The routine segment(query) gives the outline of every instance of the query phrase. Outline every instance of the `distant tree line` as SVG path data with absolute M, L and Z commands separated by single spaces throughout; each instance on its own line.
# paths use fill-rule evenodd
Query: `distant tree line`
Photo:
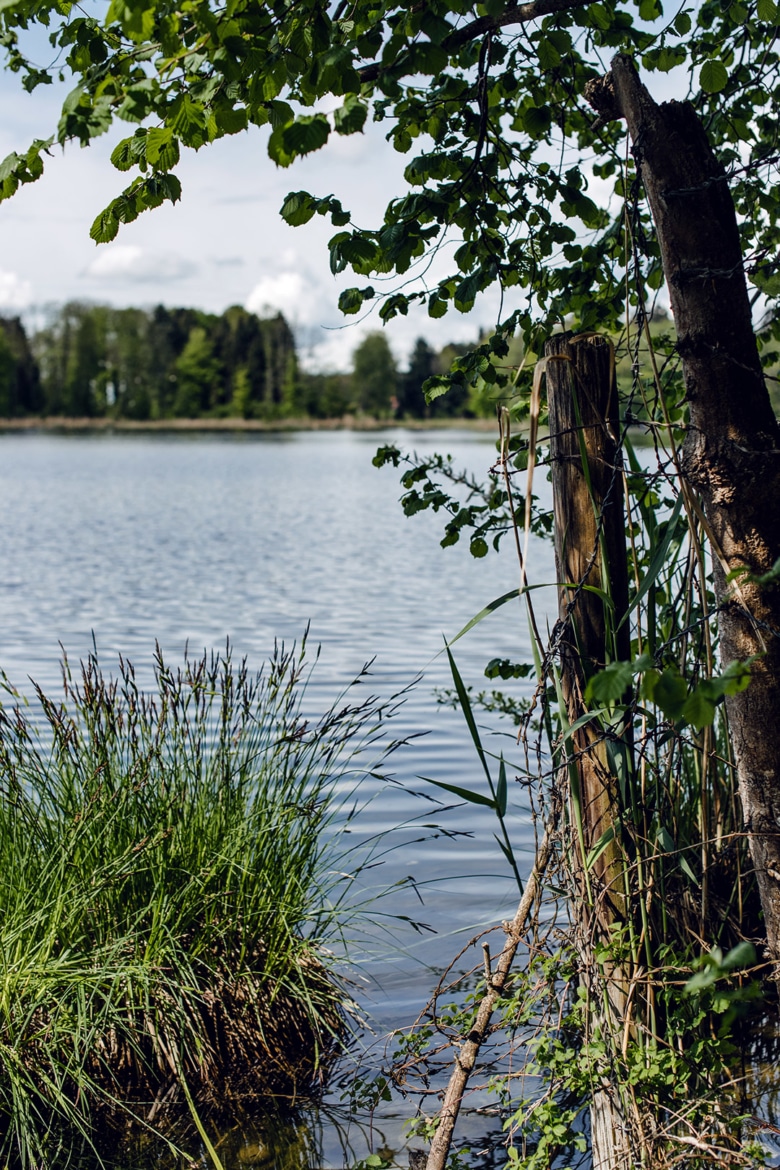
M 188 308 L 121 309 L 72 301 L 51 313 L 46 323 L 28 334 L 19 318 L 0 318 L 0 417 L 38 416 L 113 417 L 142 421 L 172 418 L 233 417 L 267 420 L 307 416 L 321 419 L 361 413 L 380 418 L 471 417 L 492 411 L 492 403 L 481 402 L 466 386 L 428 404 L 421 389 L 428 378 L 448 371 L 453 359 L 468 347 L 447 346 L 437 353 L 423 338 L 417 341 L 406 370 L 399 370 L 383 332 L 370 333 L 355 349 L 350 374 L 310 374 L 299 368 L 293 334 L 282 314 L 263 319 L 235 305 L 219 316 Z
M 234 306 L 220 316 L 191 309 L 123 309 L 73 302 L 55 311 L 45 326 L 33 332 L 28 342 L 40 379 L 40 405 L 34 413 L 80 417 L 112 416 L 138 420 L 211 416 L 273 417 L 293 410 L 297 371 L 294 337 L 281 315 L 265 320 Z

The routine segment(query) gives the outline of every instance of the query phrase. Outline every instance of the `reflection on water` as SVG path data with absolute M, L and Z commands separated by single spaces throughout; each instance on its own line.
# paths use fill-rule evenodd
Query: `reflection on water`
M 405 1168 L 414 1162 L 414 1149 L 422 1147 L 420 1141 L 413 1141 L 409 1147 L 404 1137 L 397 1146 L 389 1140 L 379 1119 L 356 1117 L 343 1108 L 323 1106 L 319 1109 L 301 1110 L 292 1115 L 275 1113 L 271 1110 L 264 1118 L 245 1119 L 225 1127 L 209 1125 L 210 1140 L 224 1170 L 319 1170 L 323 1164 L 324 1148 L 328 1141 L 337 1143 L 340 1153 L 335 1165 L 350 1169 L 365 1161 L 369 1150 L 387 1166 Z M 193 1126 L 176 1135 L 177 1152 L 156 1141 L 142 1140 L 107 1159 L 104 1165 L 120 1170 L 213 1170 L 214 1163 Z M 473 1170 L 492 1170 L 506 1162 L 500 1128 L 479 1114 L 473 1116 L 467 1150 L 464 1138 L 453 1144 L 453 1153 L 463 1149 Z M 81 1166 L 78 1170 L 98 1170 L 93 1163 Z
M 273 1106 L 264 1118 L 238 1121 L 226 1126 L 209 1124 L 210 1141 L 225 1170 L 313 1170 L 321 1164 L 321 1143 L 319 1139 L 319 1121 L 316 1114 L 310 1117 L 300 1113 L 288 1115 L 274 1111 Z M 193 1170 L 196 1166 L 214 1170 L 214 1165 L 192 1122 L 170 1135 L 175 1149 L 155 1139 L 142 1137 L 112 1154 L 101 1151 L 108 1164 L 126 1170 Z M 88 1170 L 86 1165 L 80 1170 Z
M 435 981 L 435 974 L 479 927 L 500 921 L 514 907 L 515 887 L 493 839 L 492 813 L 473 805 L 444 811 L 435 791 L 420 775 L 469 788 L 484 783 L 467 730 L 457 713 L 438 704 L 433 691 L 451 684 L 441 647 L 482 607 L 518 583 L 511 549 L 477 563 L 463 546 L 441 550 L 442 518 L 429 513 L 407 521 L 398 505 L 398 474 L 370 466 L 377 445 L 392 440 L 422 451 L 450 450 L 459 464 L 483 478 L 496 456 L 491 438 L 480 434 L 387 434 L 209 435 L 0 435 L 0 487 L 5 511 L 0 536 L 0 666 L 23 691 L 30 677 L 52 691 L 59 680 L 60 642 L 74 661 L 97 646 L 105 669 L 121 652 L 135 664 L 140 682 L 150 677 L 155 640 L 173 663 L 190 650 L 221 649 L 229 637 L 236 657 L 247 654 L 250 669 L 259 668 L 276 639 L 299 639 L 307 621 L 322 653 L 305 701 L 321 712 L 371 658 L 371 688 L 387 697 L 423 674 L 397 719 L 396 736 L 420 737 L 393 758 L 393 785 L 366 787 L 365 835 L 387 832 L 404 847 L 389 850 L 371 877 L 375 890 L 394 888 L 393 898 L 377 904 L 362 937 L 349 945 L 359 1005 L 378 1035 L 414 1019 Z M 368 1139 L 354 1117 L 341 1129 L 326 1117 L 271 1141 L 265 1128 L 245 1140 L 240 1130 L 223 1135 L 226 1167 L 261 1163 L 267 1149 L 277 1165 L 303 1165 L 312 1150 L 317 1165 L 342 1166 L 345 1136 L 358 1160 L 380 1141 L 402 1151 L 407 1108 L 392 1103 L 370 1122 Z M 524 613 L 513 604 L 499 610 L 457 645 L 457 660 L 467 685 L 484 689 L 483 666 L 494 657 L 530 659 Z M 516 854 L 530 863 L 533 841 L 529 811 L 520 785 L 513 785 L 510 820 Z M 551 547 L 535 544 L 531 560 L 532 584 L 554 582 Z M 512 756 L 513 737 L 495 725 L 484 732 L 487 748 Z M 554 589 L 535 594 L 538 615 L 554 612 Z

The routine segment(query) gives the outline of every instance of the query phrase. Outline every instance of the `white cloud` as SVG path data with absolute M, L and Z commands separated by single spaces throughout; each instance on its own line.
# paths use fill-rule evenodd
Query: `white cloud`
M 307 330 L 304 337 L 297 335 L 300 364 L 306 370 L 313 373 L 347 372 L 351 369 L 353 352 L 370 328 L 352 327 L 323 330 Z
M 32 297 L 32 286 L 30 282 L 19 277 L 16 273 L 0 270 L 0 310 L 22 310 L 30 304 Z
M 273 275 L 263 275 L 248 296 L 245 303 L 248 311 L 264 316 L 280 311 L 292 326 L 319 324 L 323 313 L 323 291 L 316 283 L 299 271 L 286 270 Z M 332 317 L 332 308 L 328 315 Z
M 101 249 L 95 259 L 89 264 L 84 273 L 86 277 L 106 281 L 130 281 L 135 283 L 158 282 L 166 283 L 187 278 L 195 273 L 197 267 L 192 261 L 173 253 L 148 251 L 136 245 L 113 244 Z

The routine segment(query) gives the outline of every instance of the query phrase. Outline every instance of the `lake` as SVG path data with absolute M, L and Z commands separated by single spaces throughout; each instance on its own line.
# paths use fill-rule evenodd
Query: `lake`
M 484 605 L 518 584 L 518 569 L 509 540 L 500 555 L 474 560 L 466 542 L 442 550 L 442 514 L 405 518 L 399 505 L 399 472 L 370 464 L 377 445 L 391 441 L 420 452 L 449 451 L 457 464 L 484 478 L 497 455 L 492 437 L 471 432 L 378 433 L 192 434 L 92 434 L 8 433 L 0 435 L 0 489 L 4 513 L 0 534 L 0 665 L 20 690 L 30 692 L 29 677 L 50 691 L 59 685 L 60 642 L 73 662 L 96 646 L 105 669 L 122 653 L 148 678 L 156 639 L 173 664 L 185 653 L 224 648 L 226 640 L 259 669 L 276 639 L 297 640 L 311 622 L 311 641 L 323 647 L 306 703 L 322 709 L 373 658 L 371 687 L 387 697 L 421 675 L 397 720 L 396 735 L 421 735 L 393 758 L 394 787 L 378 792 L 365 817 L 365 832 L 381 831 L 431 812 L 415 792 L 425 787 L 420 775 L 466 787 L 480 786 L 480 768 L 462 716 L 437 700 L 436 690 L 452 683 L 442 648 Z M 377 1035 L 412 1021 L 435 983 L 435 974 L 475 931 L 508 916 L 517 893 L 494 838 L 490 811 L 466 806 L 447 814 L 446 826 L 472 836 L 421 840 L 389 854 L 375 880 L 388 887 L 411 874 L 423 893 L 423 907 L 409 889 L 382 903 L 385 912 L 421 919 L 433 929 L 419 933 L 396 921 L 393 944 L 376 932 L 356 958 L 361 1003 Z M 499 609 L 457 644 L 455 653 L 466 684 L 484 689 L 484 664 L 497 655 L 524 662 L 530 655 L 525 616 L 516 601 Z M 514 847 L 529 866 L 533 841 L 530 818 L 517 785 L 511 804 Z M 533 583 L 554 581 L 552 547 L 533 543 L 529 575 Z M 393 1106 L 376 1120 L 384 1139 L 397 1149 L 408 1108 Z M 322 1155 L 326 1164 L 342 1164 L 338 1140 L 325 1126 Z M 491 744 L 511 756 L 513 738 L 510 727 L 495 722 L 484 734 L 508 736 Z M 553 590 L 542 591 L 536 604 L 543 614 L 554 612 Z

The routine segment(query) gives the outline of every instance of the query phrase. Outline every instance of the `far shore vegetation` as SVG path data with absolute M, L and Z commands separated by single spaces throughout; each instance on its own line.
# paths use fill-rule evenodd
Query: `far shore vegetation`
M 400 369 L 383 332 L 370 332 L 355 348 L 349 373 L 311 373 L 301 368 L 292 331 L 281 313 L 265 319 L 234 305 L 219 316 L 190 308 L 117 308 L 73 301 L 52 311 L 45 325 L 29 332 L 19 317 L 0 318 L 0 420 L 57 419 L 94 420 L 98 423 L 179 424 L 191 419 L 211 424 L 277 426 L 293 420 L 320 423 L 342 419 L 355 426 L 366 420 L 435 422 L 496 417 L 492 388 L 467 386 L 427 404 L 423 392 L 424 382 L 447 372 L 468 346 L 452 344 L 436 351 L 422 337 L 416 342 L 405 369 Z

